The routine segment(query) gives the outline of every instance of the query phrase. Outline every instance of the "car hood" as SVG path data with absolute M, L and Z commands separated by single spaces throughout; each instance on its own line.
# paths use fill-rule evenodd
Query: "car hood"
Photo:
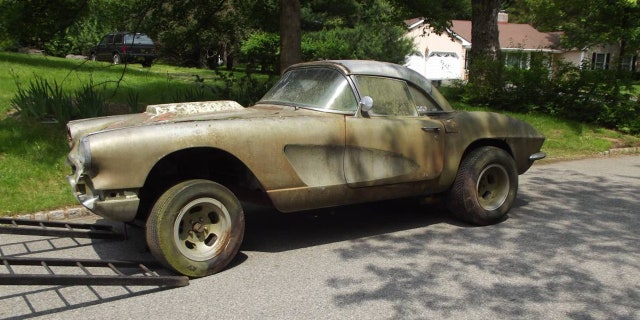
M 203 102 L 190 102 L 154 105 L 149 105 L 144 113 L 75 120 L 67 123 L 69 146 L 72 147 L 79 138 L 85 135 L 104 131 L 108 131 L 139 126 L 154 125 L 176 122 L 221 120 L 292 116 L 300 116 L 311 113 L 323 114 L 320 112 L 275 105 L 262 105 L 246 108 L 233 101 L 207 101 Z

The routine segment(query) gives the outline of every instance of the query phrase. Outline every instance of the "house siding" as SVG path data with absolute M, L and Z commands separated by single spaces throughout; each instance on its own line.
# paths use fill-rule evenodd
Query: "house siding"
M 423 24 L 410 30 L 405 36 L 413 41 L 415 49 L 419 54 L 408 58 L 407 66 L 426 76 L 429 80 L 442 80 L 443 78 L 427 71 L 427 64 L 430 53 L 439 52 L 448 52 L 455 53 L 459 60 L 459 66 L 454 73 L 458 75 L 458 79 L 465 77 L 465 70 L 466 50 L 461 39 L 453 39 L 446 34 L 437 35 L 429 30 L 424 34 Z

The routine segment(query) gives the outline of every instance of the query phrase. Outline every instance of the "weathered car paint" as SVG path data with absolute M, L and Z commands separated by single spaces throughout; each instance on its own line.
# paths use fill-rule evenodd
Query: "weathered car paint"
M 347 133 L 347 151 L 345 161 L 346 182 L 351 187 L 368 187 L 372 186 L 435 179 L 442 170 L 442 155 L 444 142 L 440 135 L 439 130 L 426 132 L 422 128 L 427 127 L 441 128 L 442 124 L 427 117 L 390 117 L 364 118 L 348 117 L 346 121 Z
M 252 107 L 240 108 L 236 103 L 223 101 L 150 106 L 145 113 L 74 121 L 68 124 L 71 149 L 68 159 L 74 171 L 69 179 L 79 201 L 98 214 L 117 220 L 128 221 L 135 219 L 140 200 L 139 195 L 155 165 L 176 153 L 192 149 L 221 150 L 239 160 L 255 177 L 257 186 L 265 193 L 276 209 L 286 212 L 387 199 L 431 194 L 446 191 L 454 181 L 461 159 L 473 146 L 494 145 L 505 149 L 515 160 L 519 173 L 525 172 L 533 162 L 530 156 L 539 152 L 545 138 L 524 122 L 495 113 L 453 111 L 445 100 L 439 102 L 441 110 L 413 117 L 377 117 L 358 111 L 353 114 L 326 112 L 289 106 L 260 103 Z M 345 75 L 364 74 L 393 77 L 410 81 L 428 93 L 437 94 L 427 81 L 405 68 L 390 64 L 365 61 L 324 61 L 297 65 L 290 68 L 327 67 L 342 71 Z M 82 149 L 80 139 L 86 144 Z

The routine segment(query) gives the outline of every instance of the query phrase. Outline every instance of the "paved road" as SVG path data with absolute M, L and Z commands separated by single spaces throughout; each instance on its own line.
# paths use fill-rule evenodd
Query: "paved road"
M 233 267 L 217 275 L 192 281 L 188 287 L 166 290 L 141 287 L 95 287 L 0 286 L 0 318 L 31 317 L 66 319 L 104 318 L 109 319 L 145 318 L 152 319 L 346 319 L 432 318 L 481 319 L 532 318 L 593 319 L 640 319 L 640 155 L 537 165 L 521 178 L 520 194 L 508 220 L 490 227 L 474 227 L 457 223 L 439 209 L 389 203 L 285 216 L 253 210 L 248 212 L 246 240 Z M 130 240 L 123 242 L 25 237 L 0 235 L 0 248 L 6 256 L 59 256 L 120 259 L 149 258 L 140 231 L 132 230 Z

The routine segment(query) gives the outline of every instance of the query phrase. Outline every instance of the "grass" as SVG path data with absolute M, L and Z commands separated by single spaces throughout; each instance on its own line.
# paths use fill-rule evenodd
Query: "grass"
M 124 105 L 128 103 L 130 93 L 134 92 L 138 94 L 139 102 L 143 105 L 174 102 L 176 98 L 188 91 L 202 90 L 206 97 L 212 99 L 216 98 L 216 93 L 213 88 L 220 89 L 221 84 L 214 70 L 187 68 L 181 68 L 157 64 L 149 68 L 143 68 L 140 64 L 122 65 L 114 65 L 104 62 L 96 62 L 34 55 L 0 52 L 0 70 L 5 71 L 0 73 L 0 115 L 4 114 L 11 109 L 10 101 L 17 90 L 17 83 L 25 87 L 36 77 L 41 77 L 50 81 L 55 80 L 66 90 L 71 92 L 80 88 L 91 81 L 100 90 L 105 94 L 113 105 Z M 244 73 L 234 72 L 235 77 L 243 77 Z M 196 81 L 196 74 L 201 81 Z
M 214 100 L 220 98 L 209 88 L 222 86 L 215 72 L 211 70 L 175 67 L 163 65 L 154 65 L 150 68 L 143 68 L 139 65 L 126 65 L 126 72 L 123 77 L 124 65 L 112 65 L 108 63 L 77 60 L 14 53 L 0 52 L 0 94 L 0 216 L 32 212 L 75 205 L 66 177 L 70 172 L 66 164 L 66 155 L 69 151 L 66 142 L 66 130 L 64 124 L 46 124 L 25 120 L 14 116 L 11 100 L 16 93 L 19 85 L 25 87 L 37 77 L 58 82 L 66 91 L 71 92 L 80 88 L 91 81 L 105 94 L 112 109 L 116 112 L 126 110 L 132 93 L 137 95 L 140 107 L 150 104 L 174 102 L 182 98 L 189 92 L 202 91 L 205 99 Z M 236 78 L 244 77 L 242 73 L 235 73 Z M 194 75 L 198 75 L 202 81 L 197 81 Z
M 126 105 L 132 92 L 136 94 L 140 105 L 172 102 L 186 91 L 198 88 L 203 84 L 210 86 L 219 83 L 217 75 L 211 70 L 181 68 L 157 64 L 149 68 L 143 68 L 139 65 L 129 65 L 123 79 L 118 85 L 124 66 L 113 66 L 107 63 L 93 62 L 20 54 L 0 52 L 0 89 L 0 216 L 34 212 L 76 205 L 66 178 L 70 171 L 65 162 L 68 149 L 64 124 L 46 124 L 24 120 L 12 115 L 11 99 L 17 91 L 16 80 L 25 86 L 37 76 L 58 81 L 66 90 L 73 91 L 92 81 L 100 86 L 111 105 L 116 107 Z M 640 137 L 627 136 L 613 131 L 542 115 L 510 114 L 530 123 L 548 138 L 542 149 L 548 153 L 548 161 L 591 157 L 615 147 L 640 146 Z M 471 106 L 457 103 L 455 108 L 467 110 L 482 110 Z M 214 100 L 219 98 L 214 91 L 206 90 L 207 98 Z M 196 73 L 204 82 L 196 82 Z
M 507 112 L 503 113 L 522 120 L 530 124 L 545 136 L 546 139 L 542 149 L 549 155 L 544 161 L 551 161 L 575 159 L 598 156 L 603 152 L 607 151 L 614 148 L 633 147 L 640 147 L 640 136 L 626 135 L 616 131 L 606 129 L 596 126 L 558 118 L 542 114 L 523 114 Z M 467 105 L 463 103 L 453 103 L 454 107 L 459 110 L 476 111 L 493 111 L 485 107 L 476 107 Z
M 73 204 L 74 199 L 71 194 L 71 190 L 65 178 L 69 171 L 65 163 L 65 157 L 68 150 L 66 144 L 64 130 L 61 126 L 43 125 L 38 123 L 17 121 L 8 118 L 0 120 L 0 195 L 0 216 L 12 213 L 26 213 Z

